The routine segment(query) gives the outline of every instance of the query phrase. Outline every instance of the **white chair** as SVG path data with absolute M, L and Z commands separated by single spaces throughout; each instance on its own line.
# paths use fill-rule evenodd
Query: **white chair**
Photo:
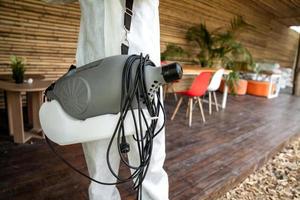
M 212 95 L 213 93 L 216 109 L 218 111 L 219 111 L 218 104 L 215 91 L 219 89 L 223 74 L 224 74 L 224 69 L 220 69 L 216 71 L 213 76 L 208 87 L 209 101 L 209 114 L 213 113 L 212 112 Z

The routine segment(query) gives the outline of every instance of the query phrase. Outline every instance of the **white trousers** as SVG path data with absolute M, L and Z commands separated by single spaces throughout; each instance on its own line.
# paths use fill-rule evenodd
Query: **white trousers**
M 155 137 L 153 144 L 153 150 L 151 159 L 148 171 L 142 185 L 142 192 L 143 200 L 168 200 L 168 177 L 166 173 L 163 168 L 165 157 L 165 134 L 164 130 Z M 90 176 L 97 180 L 107 182 L 116 182 L 116 178 L 112 175 L 108 168 L 106 160 L 106 155 L 107 149 L 110 139 L 104 139 L 106 140 L 101 140 L 85 143 L 83 145 L 86 160 Z M 111 186 L 101 185 L 94 182 L 91 182 L 89 189 L 89 196 L 90 200 L 120 200 L 120 194 L 115 186 Z M 135 142 L 132 136 L 127 136 L 127 141 L 130 145 L 131 150 L 128 154 L 129 163 L 134 166 L 139 165 L 139 161 L 138 150 Z M 111 165 L 115 172 L 118 172 L 119 165 L 120 163 L 120 159 L 117 148 L 116 143 L 114 143 L 110 153 L 110 157 Z

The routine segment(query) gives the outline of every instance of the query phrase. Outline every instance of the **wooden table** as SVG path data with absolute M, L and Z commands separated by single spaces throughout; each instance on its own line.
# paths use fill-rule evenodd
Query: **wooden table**
M 213 67 L 209 68 L 207 67 L 204 68 L 196 65 L 184 65 L 182 66 L 183 70 L 183 75 L 198 75 L 202 72 L 210 72 L 214 73 L 215 72 L 219 69 L 221 68 Z M 229 70 L 225 69 L 224 71 L 224 75 L 228 75 L 233 70 Z
M 43 91 L 51 84 L 51 81 L 34 80 L 32 84 L 25 83 L 21 84 L 17 84 L 13 82 L 4 81 L 0 81 L 0 89 L 6 90 L 7 100 L 7 105 L 9 128 L 9 132 L 14 138 L 14 143 L 24 143 L 33 137 L 42 138 L 41 130 L 42 130 L 40 125 L 38 113 L 42 102 Z M 32 118 L 33 128 L 28 133 L 24 129 L 23 119 L 22 102 L 22 98 L 21 93 L 24 92 L 28 94 L 29 98 L 31 98 L 30 102 L 33 104 L 31 106 L 32 110 Z
M 173 87 L 175 91 L 183 91 L 189 89 L 190 86 L 195 77 L 196 76 L 200 74 L 202 72 L 215 72 L 220 68 L 201 68 L 200 66 L 190 65 L 184 65 L 182 66 L 183 70 L 183 75 L 182 80 L 178 82 L 173 84 Z M 222 101 L 222 104 L 220 105 L 219 106 L 224 109 L 226 108 L 227 99 L 228 93 L 228 87 L 225 83 L 224 89 Z M 227 76 L 231 71 L 232 70 L 224 70 L 224 75 Z

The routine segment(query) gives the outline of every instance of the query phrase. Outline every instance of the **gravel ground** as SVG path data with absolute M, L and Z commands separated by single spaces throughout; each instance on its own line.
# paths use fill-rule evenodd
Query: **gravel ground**
M 222 197 L 217 200 L 300 200 L 300 137 L 292 142 L 280 152 L 270 161 L 260 169 L 246 179 L 238 186 L 232 190 L 228 192 Z

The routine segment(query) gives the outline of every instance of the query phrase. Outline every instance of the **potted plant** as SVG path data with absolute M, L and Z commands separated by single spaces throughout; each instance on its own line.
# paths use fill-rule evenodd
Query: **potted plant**
M 10 66 L 12 70 L 12 77 L 15 81 L 15 83 L 20 84 L 18 83 L 23 83 L 24 79 L 25 68 L 24 59 L 20 57 L 14 56 L 14 55 L 10 57 L 10 62 L 11 60 Z
M 182 48 L 181 47 L 174 44 L 167 44 L 165 51 L 164 50 L 161 54 L 161 61 L 163 64 L 167 64 L 167 60 L 177 60 L 178 58 L 183 59 L 181 58 L 189 57 L 189 54 Z
M 199 49 L 197 56 L 199 65 L 202 67 L 206 67 L 221 66 L 232 71 L 227 77 L 225 81 L 229 88 L 231 93 L 236 94 L 245 94 L 247 87 L 247 81 L 240 79 L 240 71 L 248 69 L 252 69 L 254 65 L 252 57 L 249 51 L 239 42 L 236 39 L 239 33 L 244 29 L 252 26 L 247 23 L 244 20 L 241 16 L 237 16 L 232 19 L 229 27 L 222 27 L 214 30 L 210 32 L 206 27 L 205 23 L 189 28 L 186 34 L 186 39 L 191 42 L 197 45 Z

